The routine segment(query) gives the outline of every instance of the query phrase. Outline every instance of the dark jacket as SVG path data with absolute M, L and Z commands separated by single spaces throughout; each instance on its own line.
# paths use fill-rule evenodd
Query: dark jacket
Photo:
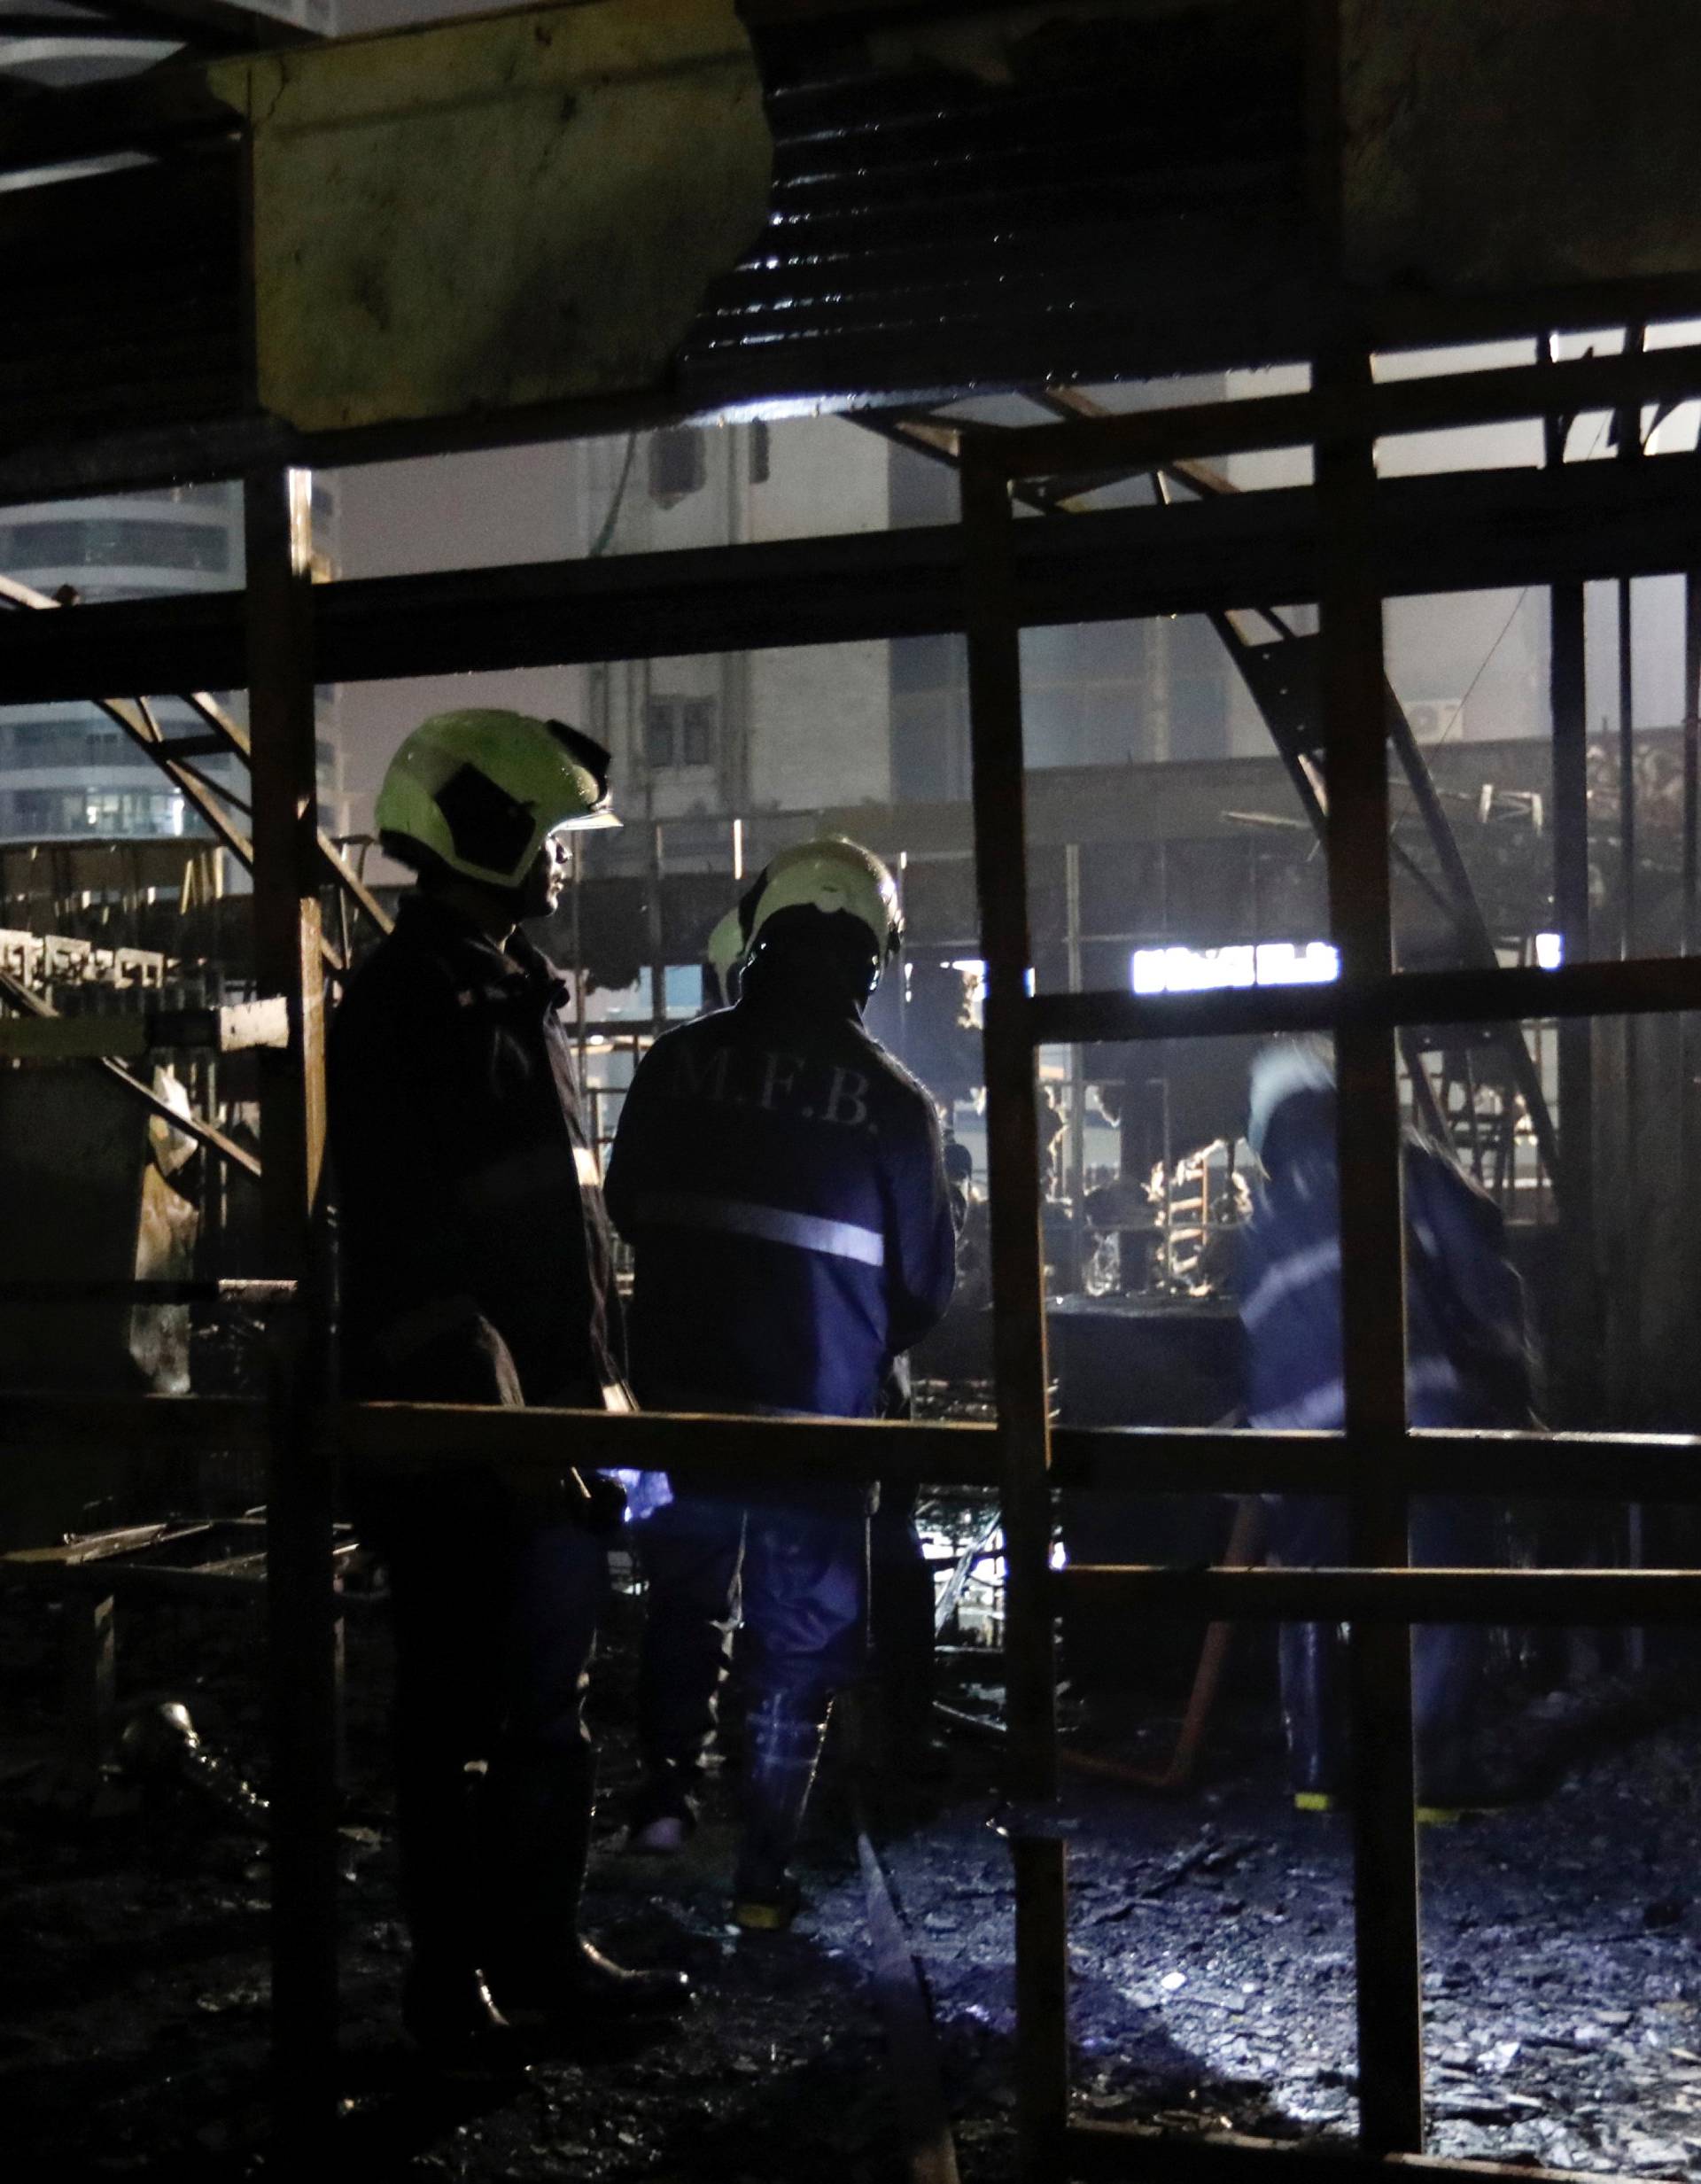
M 663 1407 L 697 1402 L 732 1411 L 775 1411 L 859 1418 L 875 1416 L 889 1365 L 934 1325 L 950 1300 L 954 1279 L 953 1236 L 937 1120 L 928 1094 L 865 1030 L 854 1008 L 825 1007 L 800 987 L 751 978 L 736 1006 L 667 1032 L 642 1061 L 623 1108 L 607 1175 L 609 1212 L 636 1253 L 632 1319 L 633 1378 L 641 1400 Z
M 546 957 L 520 933 L 503 950 L 453 911 L 418 893 L 404 898 L 395 929 L 364 961 L 336 1013 L 329 1045 L 330 1138 L 340 1204 L 344 1379 L 353 1397 L 599 1406 L 623 1371 L 623 1347 L 608 1227 L 581 1111 L 570 1039 L 559 1012 L 571 990 Z
M 1318 1091 L 1286 1100 L 1272 1117 L 1263 1155 L 1270 1175 L 1242 1235 L 1239 1305 L 1246 1341 L 1248 1423 L 1255 1428 L 1339 1431 L 1344 1423 L 1341 1314 L 1342 1274 L 1333 1096 Z M 1528 1423 L 1531 1389 L 1523 1289 L 1508 1257 L 1500 1211 L 1446 1154 L 1410 1132 L 1404 1142 L 1404 1201 L 1407 1237 L 1407 1401 L 1410 1424 L 1428 1427 L 1516 1427 Z

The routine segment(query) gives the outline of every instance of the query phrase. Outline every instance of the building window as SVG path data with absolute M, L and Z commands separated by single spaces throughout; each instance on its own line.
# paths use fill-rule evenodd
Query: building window
M 181 836 L 186 830 L 187 813 L 184 800 L 175 793 L 149 790 L 42 790 L 14 791 L 11 799 L 12 832 L 27 836 L 70 837 L 97 834 L 105 836 Z
M 653 771 L 676 767 L 706 767 L 714 765 L 717 754 L 718 709 L 716 699 L 706 697 L 650 696 L 645 714 L 644 747 L 646 763 Z
M 179 523 L 160 519 L 100 517 L 23 522 L 0 527 L 0 566 L 27 570 L 91 567 L 152 567 L 213 574 L 229 571 L 230 536 L 221 525 Z
M 718 706 L 714 699 L 692 697 L 681 703 L 681 764 L 687 766 L 706 766 L 714 764 Z
M 702 489 L 706 480 L 706 462 L 703 434 L 687 426 L 664 429 L 651 435 L 649 446 L 649 488 L 651 498 L 664 507 L 671 506 Z
M 749 457 L 749 481 L 753 485 L 767 483 L 771 475 L 771 428 L 765 420 L 757 419 L 750 426 Z
M 644 743 L 646 765 L 653 770 L 671 767 L 675 764 L 677 708 L 675 700 L 651 696 L 647 702 Z

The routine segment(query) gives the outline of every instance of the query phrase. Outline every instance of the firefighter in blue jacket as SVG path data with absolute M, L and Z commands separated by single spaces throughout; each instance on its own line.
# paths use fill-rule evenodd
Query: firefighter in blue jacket
M 896 888 L 884 866 L 860 846 L 835 837 L 800 845 L 772 860 L 741 905 L 746 949 L 737 1005 L 670 1031 L 645 1056 L 625 1102 L 608 1170 L 607 1207 L 636 1259 L 630 1323 L 634 1386 L 646 1404 L 668 1410 L 874 1418 L 892 1364 L 943 1315 L 954 1283 L 954 1240 L 937 1119 L 929 1096 L 864 1030 L 860 1013 L 899 940 Z M 693 1790 L 713 1728 L 716 1691 L 741 1607 L 747 1648 L 742 1845 L 734 1882 L 734 1918 L 750 1931 L 786 1925 L 797 1902 L 787 1869 L 820 1752 L 832 1697 L 860 1671 L 866 1604 L 867 1496 L 860 1488 L 802 1478 L 773 1489 L 730 1474 L 711 1493 L 682 1493 L 643 1527 L 650 1608 L 640 1691 L 641 1738 L 649 1777 L 633 1816 L 634 1836 L 690 1827 Z
M 564 874 L 564 830 L 610 824 L 605 751 L 571 727 L 512 712 L 477 709 L 432 717 L 407 738 L 389 766 L 376 807 L 382 842 L 420 878 L 338 1007 L 330 1041 L 329 1120 L 340 1204 L 343 1385 L 352 1397 L 439 1403 L 625 1408 L 623 1342 L 611 1251 L 561 1009 L 570 988 L 520 925 L 553 909 Z M 513 2046 L 513 2019 L 555 2025 L 680 2001 L 679 1975 L 622 1970 L 579 1934 L 578 1914 L 591 1829 L 593 1776 L 581 1699 L 607 1566 L 594 1520 L 597 1482 L 577 1473 L 567 1444 L 559 1493 L 518 1493 L 485 1465 L 450 1458 L 411 1477 L 353 1481 L 361 1527 L 388 1561 L 395 1629 L 397 1811 L 403 1900 L 413 1950 L 403 2003 L 407 2025 L 423 2046 L 450 2061 L 498 2059 Z
M 1334 1071 L 1326 1050 L 1309 1041 L 1283 1041 L 1261 1051 L 1252 1066 L 1247 1140 L 1266 1174 L 1242 1236 L 1239 1312 L 1245 1336 L 1248 1425 L 1258 1430 L 1340 1430 L 1344 1421 L 1340 1308 L 1342 1285 Z M 1507 1256 L 1501 1213 L 1444 1150 L 1409 1131 L 1403 1146 L 1407 1276 L 1407 1411 L 1415 1427 L 1516 1427 L 1528 1423 L 1531 1389 L 1522 1284 Z M 1419 1808 L 1436 1816 L 1499 1798 L 1472 1733 L 1487 1650 L 1482 1626 L 1414 1626 L 1413 1698 Z M 1279 1639 L 1282 1699 L 1292 1784 L 1301 1808 L 1327 1809 L 1340 1792 L 1344 1771 L 1343 1649 L 1337 1626 L 1285 1624 Z M 1495 1514 L 1479 1499 L 1418 1496 L 1410 1526 L 1414 1560 L 1428 1566 L 1485 1566 L 1498 1559 Z M 1288 1565 L 1342 1565 L 1349 1559 L 1346 1513 L 1339 1500 L 1287 1496 L 1277 1504 L 1271 1551 Z

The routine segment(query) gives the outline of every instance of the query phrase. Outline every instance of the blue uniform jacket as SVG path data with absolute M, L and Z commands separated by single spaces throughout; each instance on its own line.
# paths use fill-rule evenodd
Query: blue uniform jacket
M 1301 1094 L 1278 1108 L 1265 1152 L 1272 1171 L 1241 1237 L 1240 1316 L 1245 1334 L 1248 1424 L 1258 1429 L 1340 1430 L 1344 1421 L 1340 1316 L 1342 1279 L 1333 1103 L 1328 1094 Z M 1531 1397 L 1523 1288 L 1505 1254 L 1503 1220 L 1495 1205 L 1443 1154 L 1410 1134 L 1404 1146 L 1405 1220 L 1407 1232 L 1407 1397 L 1410 1423 L 1425 1427 L 1518 1426 L 1527 1422 Z
M 606 1204 L 618 1232 L 634 1246 L 635 1272 L 629 1329 L 633 1384 L 649 1405 L 874 1417 L 889 1363 L 926 1333 L 944 1310 L 954 1284 L 954 1241 L 937 1120 L 928 1094 L 866 1031 L 853 1009 L 824 1007 L 790 991 L 747 991 L 736 1006 L 667 1032 L 642 1060 L 624 1105 L 606 1175 Z

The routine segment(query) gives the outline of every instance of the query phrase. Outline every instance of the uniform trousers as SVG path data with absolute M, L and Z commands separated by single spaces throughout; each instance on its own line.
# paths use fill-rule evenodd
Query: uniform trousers
M 398 1828 L 403 1906 L 417 1955 L 454 1966 L 496 1964 L 568 1947 L 575 1931 L 591 1819 L 594 1760 L 583 1709 L 588 1667 L 609 1577 L 603 1545 L 581 1525 L 523 1512 L 494 1476 L 470 1465 L 356 1497 L 362 1529 L 388 1564 L 396 1654 L 394 1728 Z
M 1472 1741 L 1487 1655 L 1487 1629 L 1481 1625 L 1419 1624 L 1411 1628 L 1413 1718 L 1419 1792 L 1441 1801 L 1469 1778 L 1472 1763 Z M 1332 1623 L 1291 1623 L 1281 1626 L 1279 1654 L 1283 1709 L 1292 1787 L 1338 1794 L 1347 1787 L 1346 1652 L 1341 1629 Z M 1479 1501 L 1419 1496 L 1411 1504 L 1410 1542 L 1414 1564 L 1436 1567 L 1491 1566 L 1500 1558 L 1496 1515 Z M 1271 1558 L 1286 1566 L 1343 1566 L 1351 1560 L 1348 1516 L 1343 1504 L 1333 1497 L 1286 1496 L 1276 1503 L 1271 1532 Z
M 827 1495 L 808 1506 L 683 1495 L 633 1529 L 649 1596 L 639 1684 L 640 1745 L 649 1778 L 685 1793 L 695 1785 L 714 1733 L 718 1687 L 732 1660 L 734 1634 L 742 1621 L 741 1676 L 750 1705 L 778 1698 L 800 1714 L 813 1713 L 862 1673 L 866 1647 L 868 1521 L 863 1496 Z

